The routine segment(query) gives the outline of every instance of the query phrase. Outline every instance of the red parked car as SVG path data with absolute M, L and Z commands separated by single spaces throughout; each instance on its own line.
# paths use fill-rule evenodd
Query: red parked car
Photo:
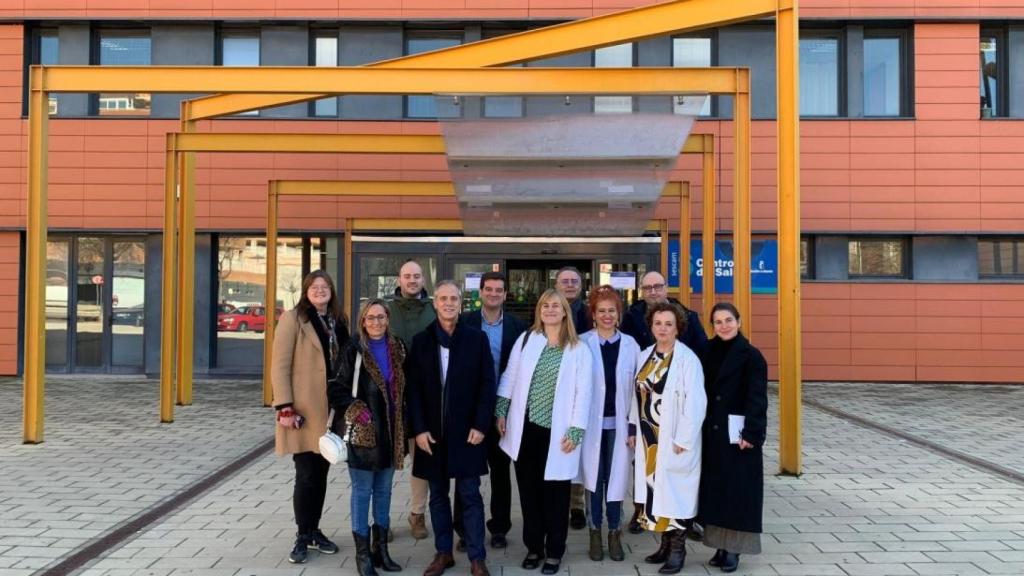
M 228 312 L 223 312 L 218 314 L 217 331 L 228 331 L 245 332 L 249 331 L 264 332 L 266 325 L 265 306 L 242 306 Z M 277 308 L 275 318 L 279 318 L 284 310 Z

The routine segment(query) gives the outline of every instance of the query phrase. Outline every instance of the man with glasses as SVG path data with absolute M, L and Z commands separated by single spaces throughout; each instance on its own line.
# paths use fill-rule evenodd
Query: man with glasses
M 573 324 L 578 336 L 590 330 L 593 326 L 588 307 L 582 297 L 583 290 L 581 273 L 576 267 L 567 266 L 560 269 L 556 275 L 556 290 L 570 302 Z M 586 518 L 584 508 L 585 490 L 582 484 L 573 483 L 571 488 L 570 497 L 570 527 L 575 530 L 582 530 L 586 525 Z
M 690 349 L 699 357 L 703 357 L 708 347 L 708 339 L 698 314 L 694 311 L 687 308 L 678 300 L 668 297 L 668 287 L 664 276 L 657 271 L 649 271 L 641 277 L 640 287 L 642 299 L 636 302 L 628 308 L 622 319 L 621 331 L 635 339 L 642 351 L 654 343 L 654 338 L 645 320 L 648 307 L 660 302 L 668 301 L 678 306 L 684 311 L 686 319 L 686 328 L 678 333 L 677 339 Z M 629 532 L 636 534 L 642 532 L 638 520 L 643 506 L 638 504 L 628 527 Z M 699 540 L 701 535 L 694 530 L 687 534 L 692 540 Z

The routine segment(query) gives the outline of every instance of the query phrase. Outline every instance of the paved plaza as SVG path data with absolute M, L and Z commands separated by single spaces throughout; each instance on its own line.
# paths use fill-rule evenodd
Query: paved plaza
M 766 462 L 764 555 L 742 557 L 739 574 L 792 575 L 887 575 L 1024 574 L 1024 486 L 1012 473 L 1024 473 L 1024 451 L 1017 445 L 1024 430 L 1024 386 L 853 384 L 806 384 L 803 427 L 804 474 L 798 478 L 777 476 L 776 405 L 771 406 Z M 194 406 L 177 408 L 175 424 L 157 424 L 157 382 L 133 377 L 51 377 L 47 384 L 47 442 L 36 446 L 21 445 L 21 381 L 0 378 L 0 464 L 0 576 L 40 574 L 254 449 L 265 446 L 272 433 L 272 412 L 260 406 L 259 381 L 197 380 Z M 355 573 L 348 515 L 348 479 L 343 467 L 333 469 L 322 529 L 343 547 L 337 556 L 311 554 L 308 564 L 294 567 L 285 560 L 292 543 L 291 461 L 263 451 L 250 464 L 181 507 L 157 519 L 87 563 L 77 573 L 101 576 L 138 575 L 346 575 Z M 658 567 L 642 564 L 642 557 L 656 547 L 653 535 L 626 536 L 627 561 L 594 563 L 588 559 L 586 530 L 572 531 L 562 573 L 591 576 L 655 574 Z M 397 479 L 391 517 L 397 534 L 391 552 L 407 574 L 418 576 L 432 557 L 432 541 L 412 541 L 407 528 L 408 492 L 406 470 Z M 521 524 L 514 505 L 514 526 L 507 551 L 489 551 L 489 564 L 494 575 L 526 574 L 518 566 L 525 552 L 518 535 Z M 713 551 L 691 542 L 684 574 L 718 574 L 705 564 Z M 459 554 L 453 574 L 468 574 L 468 561 Z M 921 445 L 922 440 L 944 448 L 945 454 Z M 985 461 L 1003 469 L 987 470 Z

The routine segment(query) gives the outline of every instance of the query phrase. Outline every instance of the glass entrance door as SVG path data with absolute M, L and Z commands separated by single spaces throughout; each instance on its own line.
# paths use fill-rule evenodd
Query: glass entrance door
M 495 257 L 478 257 L 448 256 L 448 263 L 452 279 L 459 284 L 463 292 L 463 312 L 478 310 L 482 305 L 480 300 L 481 278 L 484 273 L 503 270 L 503 259 Z
M 142 372 L 144 364 L 145 242 L 141 240 L 94 237 L 76 237 L 48 241 L 47 304 L 47 365 L 49 370 L 67 372 Z
M 534 310 L 541 294 L 549 288 L 555 288 L 557 273 L 561 268 L 569 266 L 577 268 L 583 276 L 579 299 L 586 299 L 592 286 L 592 259 L 509 259 L 507 274 L 509 282 L 506 309 L 531 325 L 534 319 Z

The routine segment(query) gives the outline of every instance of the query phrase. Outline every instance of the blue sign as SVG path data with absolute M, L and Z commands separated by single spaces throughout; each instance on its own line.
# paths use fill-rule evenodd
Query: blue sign
M 778 249 L 776 240 L 752 240 L 751 245 L 751 285 L 752 293 L 772 294 L 777 292 L 778 281 L 777 276 Z M 715 276 L 715 291 L 719 294 L 733 294 L 733 253 L 731 240 L 717 240 L 715 248 L 715 260 L 713 269 Z M 693 294 L 702 292 L 703 261 L 702 240 L 691 240 L 690 249 L 690 258 L 688 274 Z M 680 283 L 680 253 L 678 240 L 673 239 L 669 240 L 669 272 L 668 279 L 670 287 L 678 287 Z

